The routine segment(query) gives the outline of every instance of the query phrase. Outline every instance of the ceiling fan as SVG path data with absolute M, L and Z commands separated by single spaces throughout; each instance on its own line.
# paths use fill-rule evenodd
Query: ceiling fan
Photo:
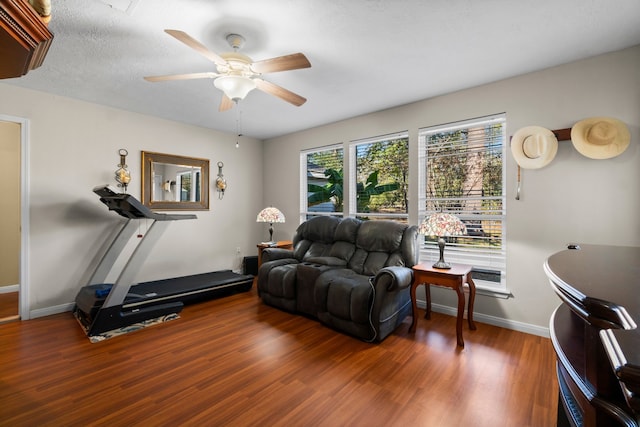
M 219 55 L 209 50 L 202 44 L 184 32 L 179 30 L 166 29 L 165 32 L 193 49 L 216 64 L 216 72 L 209 72 L 143 77 L 148 81 L 153 82 L 209 78 L 214 80 L 214 86 L 224 92 L 218 111 L 225 111 L 231 109 L 235 103 L 245 98 L 250 91 L 256 88 L 262 91 L 280 98 L 296 106 L 300 106 L 306 102 L 305 98 L 286 89 L 263 79 L 262 74 L 312 67 L 310 63 L 303 53 L 297 53 L 254 62 L 251 58 L 238 52 L 243 45 L 245 40 L 240 34 L 227 34 L 226 39 L 232 48 L 233 52 L 222 53 Z

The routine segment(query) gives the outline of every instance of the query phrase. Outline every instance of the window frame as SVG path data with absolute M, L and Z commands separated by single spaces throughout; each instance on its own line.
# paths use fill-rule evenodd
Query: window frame
M 200 202 L 200 182 L 201 174 L 199 170 L 191 169 L 189 170 L 177 172 L 176 176 L 176 180 L 178 191 L 176 197 L 178 202 Z M 189 182 L 188 199 L 183 200 L 182 198 L 184 186 L 185 176 Z
M 507 287 L 506 254 L 506 239 L 507 235 L 506 224 L 507 217 L 506 204 L 506 156 L 508 143 L 506 139 L 507 118 L 505 112 L 488 116 L 425 127 L 418 129 L 419 170 L 418 177 L 419 188 L 418 201 L 418 218 L 420 224 L 431 212 L 427 212 L 427 181 L 428 177 L 427 164 L 427 137 L 436 133 L 451 132 L 499 123 L 502 125 L 501 131 L 501 183 L 502 193 L 500 197 L 501 203 L 501 214 L 491 216 L 492 221 L 499 220 L 501 229 L 500 248 L 493 250 L 489 248 L 482 248 L 458 247 L 454 245 L 447 245 L 446 254 L 447 261 L 466 264 L 474 266 L 472 272 L 477 289 L 481 293 L 505 298 L 511 295 Z M 436 243 L 423 241 L 420 245 L 420 256 L 421 262 L 436 262 L 440 256 Z M 500 271 L 500 283 L 484 280 L 480 277 L 488 271 Z

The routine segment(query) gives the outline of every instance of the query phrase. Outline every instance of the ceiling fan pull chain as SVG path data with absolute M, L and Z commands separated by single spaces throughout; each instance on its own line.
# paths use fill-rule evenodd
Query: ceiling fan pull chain
M 241 124 L 242 112 L 240 108 L 238 106 L 237 110 L 236 129 L 237 138 L 235 147 L 239 149 L 239 140 L 242 135 Z

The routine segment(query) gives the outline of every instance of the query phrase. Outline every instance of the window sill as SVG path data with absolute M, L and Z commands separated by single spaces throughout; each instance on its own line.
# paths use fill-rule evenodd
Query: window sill
M 506 289 L 504 290 L 500 289 L 500 290 L 484 288 L 476 286 L 476 295 L 482 295 L 496 298 L 507 299 L 513 296 L 510 291 Z

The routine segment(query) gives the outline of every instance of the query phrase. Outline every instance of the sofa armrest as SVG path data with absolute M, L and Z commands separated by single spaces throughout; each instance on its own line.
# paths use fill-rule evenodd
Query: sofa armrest
M 262 263 L 279 259 L 294 258 L 293 251 L 288 249 L 280 248 L 265 248 L 262 252 L 261 259 Z
M 379 270 L 374 279 L 374 284 L 376 288 L 384 287 L 388 291 L 392 291 L 407 288 L 410 286 L 413 280 L 413 270 L 410 268 L 399 266 L 391 266 L 389 267 L 385 267 Z

